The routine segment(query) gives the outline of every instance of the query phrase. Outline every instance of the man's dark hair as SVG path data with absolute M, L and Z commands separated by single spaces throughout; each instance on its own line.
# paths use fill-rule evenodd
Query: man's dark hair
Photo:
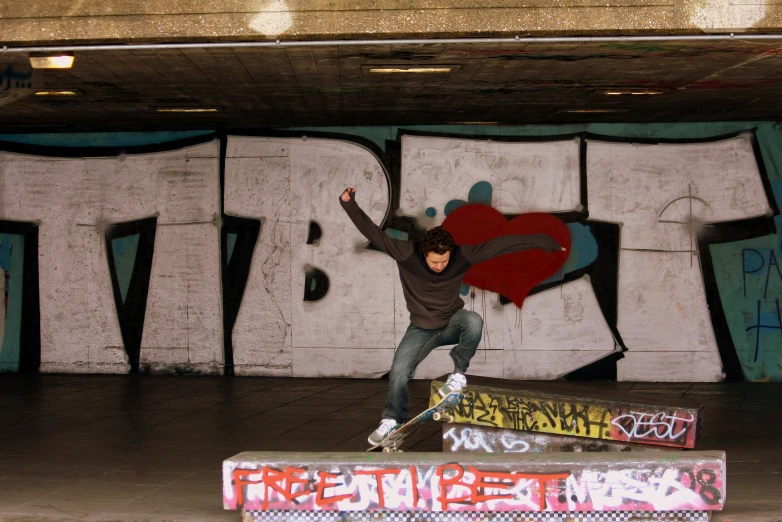
M 437 226 L 427 231 L 421 243 L 422 248 L 422 252 L 424 256 L 431 252 L 442 255 L 452 250 L 455 245 L 453 238 L 450 233 L 441 226 Z

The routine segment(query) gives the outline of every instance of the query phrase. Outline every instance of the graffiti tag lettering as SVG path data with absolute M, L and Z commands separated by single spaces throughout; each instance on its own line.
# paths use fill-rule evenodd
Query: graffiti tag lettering
M 670 415 L 660 412 L 655 414 L 636 412 L 631 412 L 612 419 L 612 424 L 616 426 L 630 439 L 659 439 L 678 440 L 688 432 L 692 423 L 695 419 L 693 415 L 687 418 Z

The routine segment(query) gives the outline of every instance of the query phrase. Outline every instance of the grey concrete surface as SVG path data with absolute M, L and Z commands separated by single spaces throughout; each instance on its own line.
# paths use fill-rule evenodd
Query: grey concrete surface
M 587 2 L 583 1 L 540 0 L 524 3 L 511 0 L 409 0 L 402 2 L 391 0 L 234 0 L 219 2 L 199 0 L 29 0 L 0 2 L 0 33 L 9 45 L 125 42 L 204 41 L 290 40 L 369 37 L 373 38 L 495 36 L 538 36 L 628 34 L 659 35 L 675 34 L 752 33 L 777 31 L 782 23 L 782 10 L 778 1 L 725 1 L 681 0 L 674 2 L 647 0 Z
M 386 380 L 243 378 L 184 376 L 29 375 L 1 374 L 0 379 L 0 521 L 240 521 L 238 513 L 222 511 L 220 476 L 222 459 L 250 450 L 363 451 L 366 437 L 376 425 L 385 399 Z M 637 397 L 666 399 L 681 398 L 702 402 L 705 407 L 702 434 L 696 450 L 721 449 L 728 453 L 727 507 L 712 520 L 727 522 L 769 522 L 782 520 L 782 444 L 778 441 L 782 422 L 782 385 L 770 383 L 686 384 L 581 383 L 567 381 L 566 386 L 608 390 Z M 440 424 L 434 423 L 415 436 L 409 451 L 442 451 Z M 414 381 L 411 386 L 411 407 L 414 413 L 422 411 L 428 403 L 429 381 Z

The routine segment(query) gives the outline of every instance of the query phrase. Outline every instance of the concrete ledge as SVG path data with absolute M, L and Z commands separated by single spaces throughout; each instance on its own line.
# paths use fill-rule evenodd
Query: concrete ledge
M 725 453 L 720 451 L 692 452 L 515 454 L 460 454 L 456 462 L 454 454 L 432 453 L 317 453 L 245 452 L 223 461 L 223 500 L 225 509 L 252 511 L 280 510 L 285 511 L 512 512 L 660 511 L 689 510 L 709 511 L 722 509 L 725 501 Z
M 572 387 L 568 389 L 539 384 L 538 389 L 522 389 L 530 384 L 469 376 L 463 399 L 456 410 L 456 422 L 460 423 L 597 439 L 685 448 L 695 448 L 702 417 L 702 406 L 689 406 L 677 401 L 660 400 L 658 404 L 635 397 L 630 400 L 582 388 Z M 430 405 L 436 401 L 436 391 L 443 383 L 442 378 L 432 382 Z
M 592 439 L 560 435 L 536 433 L 510 429 L 495 428 L 476 425 L 454 424 L 443 423 L 443 452 L 510 453 L 582 452 L 620 452 L 643 451 L 675 451 L 675 448 L 643 444 Z

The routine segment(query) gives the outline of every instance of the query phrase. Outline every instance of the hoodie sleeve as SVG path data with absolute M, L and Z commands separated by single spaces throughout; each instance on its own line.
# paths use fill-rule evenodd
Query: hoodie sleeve
M 547 252 L 552 252 L 561 251 L 562 247 L 552 238 L 545 234 L 533 234 L 529 235 L 518 235 L 500 236 L 483 243 L 476 245 L 465 245 L 461 246 L 462 253 L 468 262 L 473 265 L 497 256 L 510 253 L 531 249 L 539 248 Z
M 370 241 L 381 249 L 397 261 L 403 261 L 411 256 L 415 250 L 412 241 L 394 239 L 389 236 L 368 217 L 356 202 L 353 195 L 348 202 L 343 202 L 340 195 L 339 201 L 341 205 L 358 230 Z

